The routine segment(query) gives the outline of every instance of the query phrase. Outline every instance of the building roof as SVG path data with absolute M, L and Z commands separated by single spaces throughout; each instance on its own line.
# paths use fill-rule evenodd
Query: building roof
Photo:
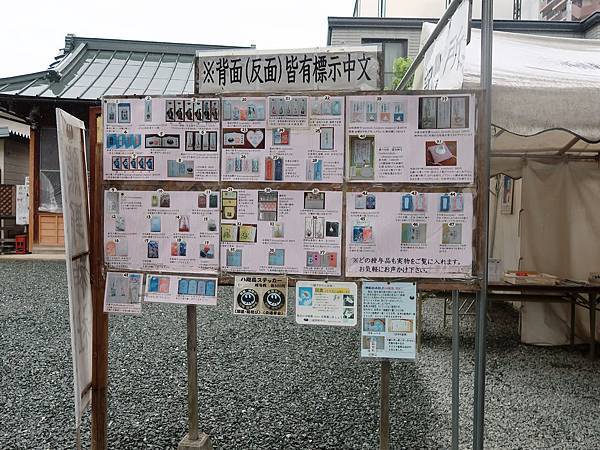
M 173 43 L 78 37 L 70 34 L 65 37 L 65 48 L 47 70 L 39 72 L 0 79 L 0 97 L 9 96 L 44 99 L 57 99 L 97 101 L 102 95 L 174 95 L 194 92 L 194 59 L 196 51 L 241 48 L 230 46 Z
M 559 32 L 584 33 L 592 27 L 600 22 L 600 12 L 596 12 L 581 21 L 557 21 L 511 20 L 494 20 L 494 31 L 519 32 L 549 32 L 554 33 Z M 421 29 L 424 22 L 437 23 L 438 18 L 396 18 L 388 17 L 384 18 L 372 17 L 328 17 L 328 45 L 330 44 L 332 28 L 342 28 L 346 27 L 359 28 L 388 28 L 392 29 L 397 28 L 401 29 L 412 28 L 416 28 Z M 481 19 L 472 19 L 472 26 L 476 28 L 481 28 Z
M 29 139 L 30 135 L 30 126 L 26 121 L 15 115 L 1 109 L 0 110 L 0 138 L 12 137 L 19 137 Z

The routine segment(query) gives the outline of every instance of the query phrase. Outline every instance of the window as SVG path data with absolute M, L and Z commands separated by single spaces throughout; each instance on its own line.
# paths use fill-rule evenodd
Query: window
M 371 38 L 362 39 L 362 44 L 378 44 L 382 47 L 384 66 L 383 70 L 384 72 L 384 89 L 391 89 L 394 78 L 394 63 L 396 59 L 407 56 L 407 40 L 403 39 L 399 40 L 391 40 Z

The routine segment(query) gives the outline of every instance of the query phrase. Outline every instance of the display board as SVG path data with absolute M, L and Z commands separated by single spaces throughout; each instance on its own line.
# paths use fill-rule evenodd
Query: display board
M 475 95 L 455 94 L 428 96 L 379 95 L 350 96 L 346 98 L 347 134 L 346 176 L 349 182 L 408 183 L 455 183 L 469 184 L 474 182 Z
M 324 325 L 347 326 L 355 326 L 357 322 L 357 310 L 358 300 L 356 283 L 346 282 L 312 281 L 297 281 L 296 286 L 296 323 L 306 325 Z
M 185 181 L 219 181 L 220 119 L 220 100 L 215 98 L 180 97 L 115 98 L 106 96 L 103 100 L 104 138 L 104 180 L 162 180 Z
M 219 270 L 219 214 L 220 208 L 219 191 L 165 191 L 161 189 L 155 191 L 121 191 L 113 190 L 105 191 L 104 226 L 105 243 L 104 247 L 105 261 L 110 269 L 118 269 L 216 274 Z
M 392 358 L 410 360 L 415 360 L 416 353 L 416 283 L 406 283 L 362 282 L 362 300 L 361 357 Z
M 182 276 L 155 274 L 148 274 L 146 277 L 146 284 L 144 296 L 144 301 L 151 303 L 163 303 L 197 305 L 208 305 L 215 306 L 217 303 L 217 296 L 218 278 L 202 278 L 190 276 Z
M 342 192 L 308 191 L 240 189 L 222 190 L 221 239 L 221 267 L 223 271 L 234 272 L 275 273 L 325 275 L 341 275 L 341 265 Z
M 346 259 L 345 272 L 348 277 L 392 278 L 466 278 L 472 276 L 473 194 L 468 192 L 424 193 L 414 192 L 348 192 L 346 196 Z
M 222 181 L 306 182 L 317 183 L 321 182 L 338 183 L 343 182 L 344 132 L 344 96 L 287 96 L 251 97 L 225 97 L 222 101 L 223 118 L 222 123 L 223 140 L 222 171 Z

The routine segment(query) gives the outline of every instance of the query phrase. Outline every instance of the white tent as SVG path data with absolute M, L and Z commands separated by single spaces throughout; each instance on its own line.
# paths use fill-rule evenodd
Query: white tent
M 600 207 L 600 99 L 600 40 L 558 38 L 499 32 L 493 32 L 492 133 L 492 174 L 505 173 L 520 180 L 515 191 L 515 207 L 513 215 L 502 215 L 495 210 L 495 244 L 492 254 L 504 260 L 504 269 L 536 270 L 572 279 L 587 280 L 589 273 L 600 271 Z M 521 308 L 522 342 L 542 344 L 566 344 L 569 340 L 569 306 L 560 304 L 526 303 Z M 473 29 L 470 43 L 465 50 L 463 85 L 438 85 L 438 89 L 479 88 L 480 72 L 480 31 Z M 577 336 L 585 339 L 589 334 L 588 311 L 578 311 Z M 423 24 L 423 43 L 435 28 L 431 24 Z M 490 201 L 492 208 L 498 203 Z

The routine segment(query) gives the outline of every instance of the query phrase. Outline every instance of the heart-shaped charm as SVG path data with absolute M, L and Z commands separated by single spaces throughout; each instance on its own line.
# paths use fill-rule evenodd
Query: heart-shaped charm
M 246 137 L 247 139 L 254 148 L 257 148 L 262 142 L 264 138 L 264 134 L 262 130 L 251 130 L 246 133 Z

